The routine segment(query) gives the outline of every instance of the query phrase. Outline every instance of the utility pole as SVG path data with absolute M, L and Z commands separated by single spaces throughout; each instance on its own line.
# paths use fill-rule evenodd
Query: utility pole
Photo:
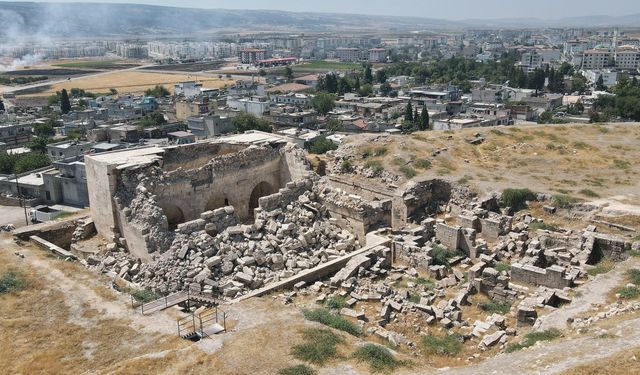
M 27 212 L 26 205 L 25 203 L 24 203 L 22 195 L 20 191 L 20 187 L 18 179 L 17 173 L 14 173 L 17 190 L 18 197 L 19 199 L 20 205 L 24 208 L 25 222 L 28 227 L 29 223 Z

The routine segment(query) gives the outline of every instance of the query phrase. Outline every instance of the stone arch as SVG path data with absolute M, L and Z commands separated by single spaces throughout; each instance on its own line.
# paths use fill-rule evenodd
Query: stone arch
M 229 200 L 225 195 L 215 194 L 210 197 L 205 206 L 204 211 L 212 211 L 219 208 L 228 206 L 232 205 Z
M 265 181 L 261 182 L 255 186 L 251 193 L 249 200 L 249 217 L 254 217 L 254 209 L 258 207 L 258 202 L 259 198 L 273 194 L 276 192 L 275 188 L 269 183 Z
M 185 222 L 185 217 L 182 209 L 176 205 L 170 203 L 166 203 L 161 205 L 161 207 L 167 219 L 168 226 L 170 230 L 176 229 L 178 225 Z

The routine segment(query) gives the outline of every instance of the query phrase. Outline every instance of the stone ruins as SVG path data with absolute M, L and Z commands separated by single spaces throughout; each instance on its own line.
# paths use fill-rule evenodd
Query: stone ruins
M 605 257 L 619 262 L 627 258 L 629 249 L 638 249 L 640 244 L 599 232 L 592 224 L 580 231 L 565 229 L 543 230 L 539 219 L 503 208 L 499 193 L 480 198 L 466 188 L 441 180 L 412 181 L 398 187 L 394 179 L 381 180 L 359 173 L 351 177 L 343 173 L 319 176 L 312 172 L 302 150 L 281 137 L 256 132 L 188 145 L 143 148 L 86 156 L 86 167 L 93 220 L 72 223 L 58 239 L 41 234 L 47 241 L 61 243 L 95 269 L 161 295 L 187 290 L 207 293 L 230 303 L 278 290 L 286 303 L 301 295 L 312 295 L 318 304 L 334 298 L 345 302 L 336 312 L 359 321 L 368 332 L 397 345 L 414 348 L 418 335 L 434 326 L 453 330 L 482 349 L 505 344 L 516 334 L 518 327 L 535 325 L 541 313 L 571 301 L 571 288 L 586 281 L 588 269 Z M 467 316 L 474 294 L 509 307 L 512 317 L 497 313 L 480 322 Z M 86 251 L 81 242 L 92 235 L 90 223 L 109 244 L 93 252 Z M 27 237 L 32 234 L 26 230 L 16 235 Z M 541 194 L 537 199 L 543 202 L 549 198 Z

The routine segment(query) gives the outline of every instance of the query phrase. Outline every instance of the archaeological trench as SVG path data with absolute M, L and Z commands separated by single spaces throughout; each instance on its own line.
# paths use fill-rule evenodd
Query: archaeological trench
M 519 328 L 543 325 L 544 315 L 572 301 L 572 289 L 588 280 L 587 270 L 604 257 L 620 262 L 640 246 L 624 237 L 608 235 L 585 223 L 583 230 L 531 228 L 542 220 L 502 207 L 500 193 L 479 197 L 467 188 L 444 180 L 413 181 L 399 185 L 368 173 L 348 173 L 337 167 L 341 158 L 335 158 L 326 177 L 313 173 L 302 149 L 275 137 L 257 141 L 220 140 L 177 146 L 157 146 L 86 156 L 86 167 L 92 217 L 15 230 L 15 235 L 27 240 L 31 235 L 40 246 L 56 249 L 65 256 L 75 257 L 92 269 L 130 285 L 165 297 L 186 290 L 214 296 L 223 305 L 275 292 L 288 304 L 302 295 L 320 306 L 328 298 L 341 297 L 347 302 L 335 312 L 360 323 L 368 334 L 414 351 L 421 333 L 434 327 L 459 333 L 461 339 L 481 348 L 501 347 L 518 341 Z M 483 321 L 466 317 L 471 298 L 478 295 L 513 306 L 508 314 L 493 314 Z M 544 193 L 536 197 L 548 211 L 560 214 Z M 102 247 L 88 246 L 83 243 L 95 235 L 104 239 Z M 573 323 L 590 325 L 591 319 Z M 638 309 L 637 303 L 623 308 Z M 582 206 L 578 214 L 590 211 Z

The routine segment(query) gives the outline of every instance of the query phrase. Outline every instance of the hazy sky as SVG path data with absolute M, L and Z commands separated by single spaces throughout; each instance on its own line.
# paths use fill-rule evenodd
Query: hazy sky
M 110 2 L 148 4 L 202 8 L 245 9 L 269 9 L 295 11 L 372 14 L 426 17 L 448 19 L 533 17 L 547 19 L 591 15 L 611 15 L 616 16 L 640 13 L 640 0 L 475 0 L 209 0 L 142 0 L 132 1 L 110 0 L 95 1 L 89 0 L 73 0 L 64 2 Z

